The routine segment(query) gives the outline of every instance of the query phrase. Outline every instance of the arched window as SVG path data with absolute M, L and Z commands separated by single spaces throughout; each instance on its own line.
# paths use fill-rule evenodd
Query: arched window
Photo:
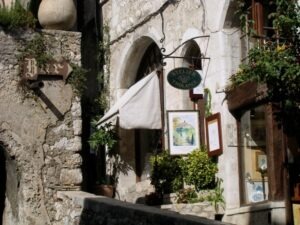
M 162 56 L 160 50 L 156 44 L 156 43 L 152 42 L 146 50 L 142 58 L 137 72 L 136 81 L 140 80 L 143 77 L 147 75 L 156 69 L 160 67 L 161 63 Z
M 201 56 L 201 52 L 200 49 L 195 41 L 191 41 L 187 43 L 187 47 L 186 51 L 184 55 L 184 65 L 192 68 L 196 70 L 201 70 L 202 68 Z

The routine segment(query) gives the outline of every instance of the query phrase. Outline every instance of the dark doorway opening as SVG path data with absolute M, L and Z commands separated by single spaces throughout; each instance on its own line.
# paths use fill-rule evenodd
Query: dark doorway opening
M 2 225 L 2 220 L 4 211 L 5 203 L 6 184 L 6 163 L 4 151 L 4 149 L 0 144 L 0 225 Z
M 151 172 L 150 163 L 150 157 L 159 151 L 161 147 L 158 143 L 160 142 L 161 130 L 139 129 L 135 129 L 135 147 L 136 181 L 139 182 L 147 179 Z M 158 69 L 161 67 L 162 57 L 161 52 L 156 43 L 152 42 L 147 48 L 141 60 L 138 68 L 135 82 L 137 82 L 143 78 L 148 75 L 153 71 Z

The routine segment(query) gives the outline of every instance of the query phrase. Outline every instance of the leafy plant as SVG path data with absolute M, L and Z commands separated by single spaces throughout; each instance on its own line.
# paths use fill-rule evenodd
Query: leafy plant
M 267 1 L 265 0 L 261 3 L 265 5 L 271 4 L 275 10 L 267 16 L 272 20 L 276 35 L 276 37 L 272 37 L 268 42 L 265 41 L 254 47 L 248 52 L 248 62 L 241 64 L 237 73 L 231 76 L 230 80 L 231 82 L 228 91 L 237 86 L 248 81 L 252 81 L 266 84 L 268 91 L 267 100 L 279 104 L 279 109 L 275 116 L 282 122 L 285 132 L 292 132 L 297 135 L 299 141 L 300 111 L 300 105 L 299 101 L 300 87 L 300 7 L 297 1 L 289 0 L 284 0 Z M 238 0 L 240 15 L 245 16 L 247 12 L 246 5 L 246 1 Z
M 215 175 L 217 172 L 217 165 L 216 163 L 212 161 L 212 159 L 208 157 L 207 152 L 203 146 L 201 149 L 198 149 L 191 152 L 183 164 L 183 169 L 184 181 L 189 185 L 194 185 L 197 192 L 203 189 L 210 189 L 215 187 Z
M 115 186 L 118 182 L 119 173 L 121 172 L 126 173 L 128 169 L 128 165 L 122 160 L 116 148 L 116 144 L 119 139 L 117 132 L 115 128 L 110 122 L 98 128 L 95 128 L 95 130 L 90 137 L 89 142 L 90 146 L 97 151 L 99 151 L 104 148 L 107 150 L 105 156 L 107 169 L 106 167 L 107 174 L 104 178 L 100 179 L 100 184 L 111 184 Z
M 181 189 L 183 185 L 183 180 L 181 167 L 182 161 L 183 160 L 179 157 L 174 157 L 170 155 L 167 151 L 164 151 L 157 155 L 151 156 L 150 160 L 151 166 L 152 164 L 151 179 L 151 184 L 154 185 L 156 192 L 164 194 L 175 192 Z
M 88 70 L 85 69 L 75 64 L 71 64 L 73 70 L 71 74 L 68 78 L 68 83 L 71 84 L 72 87 L 76 94 L 80 95 L 84 94 L 82 93 L 87 89 L 86 82 Z
M 296 99 L 300 91 L 300 65 L 298 62 L 298 57 L 293 53 L 294 49 L 284 44 L 280 45 L 275 44 L 271 42 L 263 46 L 259 46 L 252 48 L 249 52 L 249 62 L 245 64 L 241 64 L 238 72 L 230 78 L 231 84 L 231 88 L 239 85 L 245 82 L 250 81 L 255 81 L 259 83 L 263 83 L 267 84 L 269 93 L 269 99 L 277 101 L 281 99 Z
M 177 199 L 177 203 L 194 203 L 199 201 L 198 196 L 194 188 L 190 187 L 188 188 L 186 188 L 179 190 L 176 194 Z
M 250 17 L 249 4 L 250 1 L 241 0 L 237 0 L 236 2 L 237 6 L 237 11 L 236 9 L 235 13 L 239 18 L 241 27 L 243 32 L 249 34 L 254 34 L 255 32 L 253 28 L 254 20 L 248 18 Z
M 53 60 L 53 56 L 51 54 L 50 55 L 48 50 L 44 39 L 42 35 L 38 34 L 31 39 L 31 40 L 26 43 L 25 42 L 24 48 L 20 50 L 22 52 L 21 53 L 18 57 L 19 61 L 21 61 L 25 59 L 23 58 L 30 57 L 35 58 L 35 59 L 37 62 L 37 66 L 41 68 L 44 68 L 47 63 L 48 62 L 52 60 Z
M 23 27 L 24 28 L 35 28 L 36 23 L 37 21 L 36 19 L 31 12 L 23 8 L 19 1 L 15 1 L 15 3 L 10 7 L 1 7 L 0 5 L 0 25 L 10 30 L 17 28 Z
M 216 213 L 219 213 L 219 207 L 225 208 L 225 200 L 223 195 L 224 189 L 221 185 L 223 181 L 221 178 L 217 178 L 216 185 L 216 186 L 213 192 L 206 197 L 207 201 L 208 201 L 212 204 L 214 208 Z
M 50 61 L 54 61 L 53 55 L 50 53 L 43 36 L 39 34 L 37 34 L 29 41 L 25 43 L 23 48 L 19 51 L 22 53 L 18 55 L 18 61 L 22 63 L 26 57 L 34 58 L 36 60 L 37 66 L 38 67 L 44 70 L 46 66 Z M 68 78 L 67 82 L 71 85 L 75 93 L 81 96 L 86 89 L 86 75 L 88 71 L 80 66 L 77 65 L 73 63 L 71 63 L 72 70 L 73 70 L 69 77 Z M 24 88 L 26 83 L 22 80 L 19 85 Z M 22 73 L 22 71 L 19 72 Z
M 108 151 L 109 156 L 112 156 L 114 148 L 117 142 L 118 138 L 118 136 L 114 126 L 113 127 L 111 123 L 106 123 L 106 124 L 100 127 L 95 129 L 95 130 L 90 137 L 89 142 L 90 146 L 97 151 L 100 150 L 101 147 L 106 146 Z

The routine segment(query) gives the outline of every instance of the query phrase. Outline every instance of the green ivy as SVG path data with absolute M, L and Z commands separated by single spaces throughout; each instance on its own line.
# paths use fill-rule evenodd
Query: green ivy
M 0 25 L 9 30 L 12 30 L 18 28 L 35 28 L 35 26 L 37 21 L 36 19 L 31 12 L 23 8 L 19 1 L 15 1 L 15 3 L 10 7 L 1 7 L 0 5 Z
M 48 62 L 49 62 L 54 60 L 53 55 L 48 52 L 50 52 L 45 42 L 44 37 L 40 34 L 36 34 L 31 40 L 25 43 L 23 47 L 20 51 L 21 52 L 18 56 L 18 61 L 22 63 L 26 57 L 28 57 L 35 58 L 38 67 L 44 69 Z M 86 79 L 88 70 L 85 69 L 80 66 L 76 65 L 78 64 L 71 63 L 72 70 L 73 70 L 69 77 L 68 77 L 67 81 L 72 87 L 76 95 L 82 95 L 83 93 L 86 89 Z M 26 86 L 26 82 L 22 81 L 21 79 L 20 85 L 24 91 Z M 19 72 L 22 73 L 22 71 Z
M 80 66 L 77 65 L 72 63 L 71 66 L 73 70 L 71 74 L 68 78 L 67 82 L 72 86 L 75 93 L 82 96 L 87 87 L 86 84 L 88 70 L 85 69 Z
M 19 61 L 21 61 L 25 59 L 23 58 L 30 57 L 35 58 L 37 62 L 37 66 L 41 68 L 45 67 L 45 66 L 49 61 L 53 60 L 53 57 L 50 53 L 49 55 L 49 50 L 48 50 L 44 40 L 43 36 L 39 34 L 36 34 L 33 38 L 25 44 L 23 49 L 21 49 L 21 53 L 18 57 Z
M 101 66 L 105 65 L 105 69 L 104 69 L 97 74 L 98 81 L 101 88 L 101 92 L 97 99 L 96 98 L 96 103 L 99 104 L 101 109 L 106 109 L 108 105 L 109 97 L 109 88 L 110 68 L 110 59 L 111 55 L 110 46 L 110 29 L 108 23 L 104 23 L 102 32 L 103 34 L 102 41 L 99 42 L 98 47 L 98 61 Z

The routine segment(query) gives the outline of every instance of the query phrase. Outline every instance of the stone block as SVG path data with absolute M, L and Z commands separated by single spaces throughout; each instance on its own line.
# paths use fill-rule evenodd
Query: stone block
M 82 158 L 80 154 L 72 154 L 71 156 L 67 156 L 65 159 L 64 166 L 72 168 L 77 167 L 79 167 L 82 163 Z
M 61 172 L 60 177 L 60 181 L 61 185 L 78 185 L 82 183 L 82 173 L 80 169 L 62 169 Z
M 75 100 L 72 104 L 71 109 L 71 113 L 74 119 L 75 118 L 80 118 L 81 116 L 81 107 L 79 99 L 78 102 L 76 98 Z
M 66 150 L 76 152 L 80 151 L 82 147 L 81 138 L 79 136 L 75 136 L 73 139 L 69 140 L 69 141 L 66 147 Z
M 75 120 L 73 121 L 73 125 L 74 135 L 77 136 L 78 136 L 82 134 L 82 120 L 81 120 L 77 119 L 79 120 Z

